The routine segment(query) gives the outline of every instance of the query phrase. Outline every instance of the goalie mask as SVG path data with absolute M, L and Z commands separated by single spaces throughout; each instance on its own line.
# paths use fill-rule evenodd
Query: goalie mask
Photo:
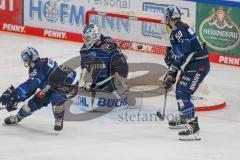
M 89 24 L 91 25 L 86 26 L 83 31 L 83 40 L 85 45 L 87 49 L 90 49 L 96 42 L 100 40 L 101 34 L 97 26 L 96 25 L 94 26 L 93 24 Z
M 32 47 L 27 47 L 26 49 L 21 52 L 21 58 L 24 63 L 25 68 L 26 67 L 30 67 L 30 68 L 34 67 L 35 63 L 35 61 L 39 59 L 39 55 L 36 49 Z

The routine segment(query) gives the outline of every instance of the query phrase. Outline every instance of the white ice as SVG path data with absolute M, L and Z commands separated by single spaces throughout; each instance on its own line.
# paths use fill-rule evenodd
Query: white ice
M 193 142 L 183 142 L 178 140 L 177 131 L 168 129 L 167 122 L 153 121 L 149 122 L 139 121 L 122 120 L 119 116 L 125 114 L 127 110 L 118 110 L 107 114 L 101 117 L 90 121 L 80 122 L 65 122 L 64 130 L 59 136 L 52 136 L 54 119 L 43 115 L 45 109 L 41 110 L 24 120 L 18 126 L 0 126 L 0 160 L 51 160 L 55 159 L 62 160 L 70 160 L 74 159 L 79 160 L 114 160 L 144 160 L 148 159 L 175 160 L 239 160 L 240 156 L 239 148 L 240 140 L 240 75 L 240 68 L 216 64 L 211 64 L 211 71 L 206 80 L 209 87 L 213 88 L 218 94 L 226 99 L 227 107 L 221 110 L 198 113 L 202 140 Z M 20 58 L 20 51 L 27 46 L 33 46 L 39 50 L 41 57 L 50 57 L 60 63 L 78 55 L 81 44 L 77 43 L 41 38 L 10 33 L 0 32 L 0 93 L 6 90 L 11 84 L 17 86 L 27 78 L 27 70 L 23 65 Z M 162 56 L 135 53 L 129 51 L 125 52 L 128 56 L 129 60 L 133 60 L 138 62 L 143 61 L 162 63 L 163 61 Z M 144 110 L 156 112 L 162 105 L 163 96 L 150 99 L 153 106 L 149 105 L 149 108 L 143 107 Z M 175 103 L 168 101 L 167 113 L 175 112 L 177 108 Z M 4 110 L 0 111 L 0 122 L 3 122 L 5 118 L 11 114 Z

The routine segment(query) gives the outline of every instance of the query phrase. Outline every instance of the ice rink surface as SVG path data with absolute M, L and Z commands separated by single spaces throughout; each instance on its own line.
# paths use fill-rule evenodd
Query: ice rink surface
M 119 110 L 112 112 L 93 120 L 82 122 L 65 122 L 64 130 L 59 136 L 53 136 L 53 118 L 49 118 L 41 114 L 45 109 L 24 120 L 18 126 L 0 126 L 0 160 L 85 160 L 154 160 L 158 159 L 163 160 L 240 160 L 240 154 L 239 150 L 240 140 L 240 68 L 227 66 L 216 64 L 212 64 L 210 73 L 205 82 L 209 87 L 213 88 L 215 92 L 226 99 L 227 105 L 224 109 L 198 113 L 202 141 L 186 142 L 179 141 L 177 135 L 178 131 L 168 129 L 167 121 L 150 121 L 122 119 L 121 118 L 128 110 Z M 27 46 L 32 46 L 38 49 L 41 57 L 49 57 L 61 63 L 71 58 L 79 55 L 81 44 L 63 41 L 40 38 L 9 33 L 0 32 L 0 93 L 6 90 L 12 83 L 16 87 L 27 78 L 27 70 L 23 65 L 20 58 L 20 51 Z M 148 60 L 152 62 L 163 63 L 162 56 L 135 53 L 128 51 L 124 51 L 128 56 L 129 61 L 139 62 Z M 150 112 L 155 112 L 163 104 L 162 100 L 163 96 L 151 98 L 152 106 L 143 106 L 143 111 Z M 168 100 L 167 113 L 175 112 L 177 110 L 176 103 Z M 2 123 L 6 117 L 12 114 L 5 111 L 0 111 L 0 122 Z

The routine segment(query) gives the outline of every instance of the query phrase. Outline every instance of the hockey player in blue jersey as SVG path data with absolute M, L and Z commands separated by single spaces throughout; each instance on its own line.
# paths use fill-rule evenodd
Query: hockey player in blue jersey
M 81 77 L 79 81 L 79 87 L 89 91 L 90 90 L 96 90 L 106 92 L 111 92 L 115 90 L 119 90 L 126 91 L 127 89 L 127 83 L 128 67 L 126 57 L 122 53 L 119 47 L 111 37 L 107 37 L 102 34 L 99 30 L 97 26 L 90 24 L 84 28 L 83 33 L 84 44 L 80 51 L 81 59 L 81 67 L 82 71 L 81 73 Z M 87 74 L 90 75 L 90 80 L 86 80 Z
M 177 101 L 178 109 L 180 113 L 180 120 L 169 121 L 170 128 L 180 128 L 184 127 L 186 130 L 179 132 L 179 140 L 200 140 L 199 134 L 200 130 L 198 123 L 198 118 L 195 113 L 194 105 L 191 101 L 191 97 L 197 89 L 208 73 L 210 69 L 210 65 L 207 51 L 206 46 L 201 44 L 196 33 L 186 24 L 181 21 L 181 16 L 182 14 L 180 10 L 177 6 L 168 6 L 165 11 L 165 18 L 167 26 L 171 28 L 170 40 L 171 46 L 166 48 L 165 62 L 170 67 L 164 79 L 164 84 L 166 89 L 171 88 L 176 81 L 176 79 L 178 72 L 182 72 L 180 76 L 177 83 L 175 92 Z
M 12 86 L 5 91 L 0 98 L 0 102 L 4 105 L 7 111 L 10 112 L 17 109 L 17 104 L 20 102 L 25 102 L 29 97 L 33 96 L 30 100 L 21 107 L 17 114 L 18 115 L 13 115 L 5 119 L 5 124 L 8 125 L 16 124 L 25 118 L 29 116 L 34 112 L 39 109 L 51 103 L 53 107 L 54 117 L 55 115 L 55 121 L 54 130 L 58 131 L 62 130 L 63 126 L 64 112 L 64 104 L 68 98 L 72 96 L 74 91 L 65 87 L 64 88 L 64 84 L 68 85 L 72 85 L 78 82 L 74 79 L 76 79 L 76 72 L 69 68 L 65 66 L 60 66 L 54 61 L 49 58 L 40 58 L 38 53 L 36 49 L 30 46 L 21 52 L 21 57 L 24 63 L 25 67 L 29 67 L 29 78 L 23 83 L 16 88 Z

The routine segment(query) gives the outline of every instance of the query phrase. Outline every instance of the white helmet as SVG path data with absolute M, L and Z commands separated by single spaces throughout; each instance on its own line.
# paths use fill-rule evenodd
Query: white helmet
M 28 47 L 22 51 L 21 54 L 22 61 L 23 61 L 25 66 L 28 67 L 33 67 L 35 63 L 35 61 L 39 59 L 40 58 L 38 52 L 35 48 L 31 47 Z
M 100 40 L 101 34 L 97 26 L 92 24 L 91 24 L 87 26 L 86 26 L 83 31 L 83 37 L 84 43 L 87 49 L 90 49 L 96 42 Z

